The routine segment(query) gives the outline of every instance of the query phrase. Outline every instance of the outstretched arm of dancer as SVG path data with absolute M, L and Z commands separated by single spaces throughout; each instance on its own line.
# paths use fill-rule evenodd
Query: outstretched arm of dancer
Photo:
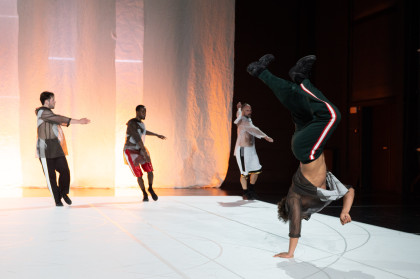
M 265 138 L 264 136 L 264 139 L 271 143 L 274 141 L 271 137 L 266 136 Z
M 146 131 L 146 135 L 156 136 L 157 137 L 161 139 L 166 139 L 166 137 L 162 135 L 157 134 L 150 131 Z
M 272 138 L 268 136 L 257 127 L 248 121 L 242 121 L 242 117 L 244 116 L 244 112 L 242 110 L 242 106 L 243 106 L 241 102 L 237 102 L 237 109 L 236 120 L 233 122 L 237 125 L 241 125 L 242 129 L 243 129 L 250 134 L 260 139 L 262 138 L 272 143 L 273 139 Z M 248 106 L 250 105 L 246 105 L 244 106 Z
M 243 125 L 243 129 L 250 134 L 260 139 L 262 138 L 268 141 L 269 142 L 273 142 L 273 140 L 272 138 L 268 136 L 257 127 L 253 125 L 253 124 L 249 122 L 246 122 L 241 125 Z
M 54 113 L 50 110 L 44 109 L 46 110 L 42 110 L 42 115 L 41 113 L 40 119 L 41 119 L 46 122 L 53 123 L 63 126 L 67 126 L 68 127 L 74 120 L 68 117 L 60 115 Z
M 56 114 L 55 114 L 50 110 L 44 110 L 41 115 L 41 119 L 47 122 L 50 122 L 58 124 L 62 126 L 67 126 L 67 127 L 71 124 L 86 124 L 90 123 L 90 120 L 86 118 L 76 119 Z
M 76 119 L 72 118 L 74 119 L 71 119 L 70 123 L 73 124 L 89 124 L 90 122 L 90 120 L 86 118 Z
M 349 214 L 351 208 L 353 203 L 354 199 L 355 192 L 353 188 L 349 188 L 347 193 L 344 195 L 343 200 L 343 207 L 342 211 L 340 215 L 340 220 L 342 225 L 344 225 L 350 222 L 351 222 L 351 217 Z

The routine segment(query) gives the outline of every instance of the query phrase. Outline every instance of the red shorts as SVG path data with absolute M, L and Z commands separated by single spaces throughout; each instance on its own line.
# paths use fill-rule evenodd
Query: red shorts
M 125 162 L 127 163 L 131 170 L 134 176 L 138 177 L 142 177 L 143 173 L 142 168 L 144 172 L 151 172 L 153 171 L 153 167 L 151 162 L 147 162 L 142 164 L 137 164 L 137 165 L 134 163 L 136 159 L 140 156 L 140 152 L 136 150 L 125 149 L 124 154 Z

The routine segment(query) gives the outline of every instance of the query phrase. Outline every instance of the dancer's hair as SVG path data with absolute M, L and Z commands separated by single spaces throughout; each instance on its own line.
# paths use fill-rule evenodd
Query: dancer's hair
M 45 91 L 41 93 L 40 96 L 40 100 L 42 105 L 44 105 L 45 101 L 48 100 L 54 96 L 54 93 L 47 91 Z
M 136 112 L 141 111 L 139 110 L 146 107 L 143 105 L 138 105 L 137 107 L 136 105 L 136 110 L 135 108 Z
M 281 201 L 279 202 L 278 203 L 278 219 L 281 221 L 285 222 L 289 221 L 288 211 L 286 207 L 287 197 L 283 197 Z

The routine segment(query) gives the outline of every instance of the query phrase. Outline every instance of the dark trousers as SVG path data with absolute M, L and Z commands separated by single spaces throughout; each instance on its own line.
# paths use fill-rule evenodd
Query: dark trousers
M 70 187 L 70 173 L 67 161 L 65 156 L 54 158 L 40 158 L 41 163 L 45 175 L 47 180 L 47 184 L 54 198 L 55 202 L 60 201 L 63 194 L 68 194 Z M 60 173 L 59 174 L 58 185 L 57 184 L 56 172 Z
M 280 101 L 291 113 L 296 129 L 292 139 L 292 151 L 295 157 L 302 163 L 308 163 L 316 159 L 322 154 L 325 144 L 337 126 L 341 119 L 341 115 L 338 109 L 307 79 L 300 84 L 290 82 L 275 76 L 266 69 L 258 77 L 269 86 Z

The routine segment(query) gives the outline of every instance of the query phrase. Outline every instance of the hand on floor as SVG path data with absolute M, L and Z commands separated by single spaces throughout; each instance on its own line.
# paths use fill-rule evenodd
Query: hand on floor
M 293 258 L 294 256 L 292 253 L 291 255 L 287 252 L 283 252 L 279 253 L 273 256 L 273 257 L 288 258 Z

